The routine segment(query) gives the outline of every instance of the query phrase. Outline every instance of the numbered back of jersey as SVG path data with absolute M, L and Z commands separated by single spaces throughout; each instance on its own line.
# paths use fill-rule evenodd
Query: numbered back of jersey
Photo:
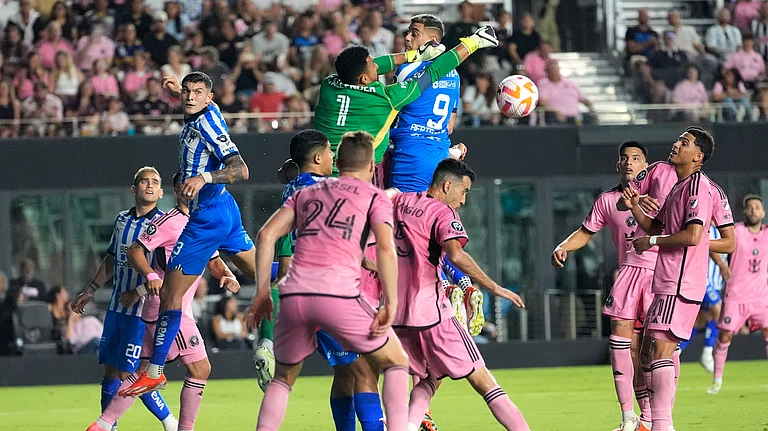
M 392 132 L 392 138 L 396 141 L 407 136 L 429 136 L 436 139 L 448 140 L 448 127 L 451 116 L 456 110 L 460 101 L 459 93 L 460 89 L 460 80 L 457 72 L 453 70 L 435 82 L 415 101 L 406 106 L 401 110 Z M 399 83 L 406 80 L 429 65 L 429 61 L 419 63 L 412 63 L 401 66 L 396 73 L 396 78 Z

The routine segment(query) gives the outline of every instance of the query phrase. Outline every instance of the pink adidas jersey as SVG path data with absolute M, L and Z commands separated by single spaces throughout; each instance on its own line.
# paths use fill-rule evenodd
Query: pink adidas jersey
M 692 302 L 700 303 L 706 291 L 709 254 L 709 228 L 712 217 L 712 191 L 708 179 L 700 172 L 696 172 L 674 185 L 657 217 L 663 224 L 663 235 L 670 235 L 680 232 L 689 224 L 694 223 L 704 226 L 699 245 L 682 248 L 659 247 L 659 253 L 655 269 L 652 291 L 657 294 L 678 295 Z
M 163 278 L 165 268 L 177 241 L 190 217 L 183 212 L 176 206 L 168 212 L 153 221 L 142 233 L 137 241 L 142 247 L 149 251 L 157 250 L 155 263 L 153 267 L 158 275 Z M 145 322 L 154 322 L 158 319 L 160 300 L 159 296 L 146 295 L 142 317 Z M 185 294 L 182 303 L 182 309 L 186 315 L 194 319 L 191 305 L 196 291 L 204 272 L 195 281 Z M 213 257 L 219 256 L 216 251 Z
M 734 223 L 732 211 L 727 195 L 720 186 L 704 174 L 708 181 L 709 181 L 712 193 L 712 224 L 719 229 L 733 225 Z
M 309 294 L 342 297 L 358 297 L 360 293 L 361 265 L 365 247 L 369 238 L 370 226 L 383 223 L 393 225 L 392 204 L 382 190 L 367 182 L 350 177 L 328 178 L 319 183 L 298 191 L 285 202 L 284 206 L 295 211 L 296 244 L 293 259 L 287 275 L 280 283 L 280 295 Z
M 393 326 L 416 328 L 425 328 L 433 326 L 455 315 L 453 309 L 441 286 L 439 270 L 443 244 L 446 240 L 457 239 L 464 247 L 468 238 L 457 212 L 445 204 L 423 193 L 403 193 L 397 195 L 393 200 L 395 211 L 395 240 L 398 258 L 398 308 Z
M 732 275 L 725 290 L 725 298 L 728 303 L 749 303 L 760 304 L 768 302 L 768 271 L 765 264 L 768 257 L 768 225 L 762 225 L 759 232 L 753 234 L 744 223 L 737 223 L 734 228 L 736 247 L 734 253 L 730 256 L 729 265 L 732 271 Z
M 630 184 L 640 195 L 648 195 L 659 201 L 659 205 L 662 206 L 666 200 L 669 193 L 678 180 L 674 166 L 667 162 L 660 162 L 651 163 L 647 168 L 636 175 L 636 177 Z M 653 247 L 641 254 L 636 253 L 630 246 L 624 265 L 651 269 L 655 268 L 658 253 L 658 247 Z M 635 237 L 641 237 L 647 234 L 638 226 L 635 233 Z M 656 214 L 648 214 L 652 217 Z
M 622 192 L 621 185 L 617 186 L 600 194 L 595 201 L 590 211 L 582 223 L 582 228 L 594 234 L 608 226 L 616 248 L 619 266 L 623 265 L 628 252 L 632 249 L 632 241 L 635 237 L 635 232 L 638 226 L 630 211 L 625 212 L 619 211 L 616 207 L 616 203 L 621 197 Z

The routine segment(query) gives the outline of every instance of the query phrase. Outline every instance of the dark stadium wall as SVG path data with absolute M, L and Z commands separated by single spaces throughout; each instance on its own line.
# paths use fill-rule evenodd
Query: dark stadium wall
M 623 141 L 637 140 L 649 146 L 651 161 L 666 158 L 672 144 L 685 128 L 682 124 L 667 123 L 650 126 L 615 126 L 577 127 L 457 129 L 452 138 L 454 142 L 465 142 L 469 148 L 467 162 L 476 169 L 481 178 L 602 175 L 606 173 L 605 167 L 615 163 L 617 146 Z M 154 165 L 166 176 L 176 170 L 177 136 L 68 138 L 64 139 L 19 139 L 3 141 L 4 157 L 0 157 L 0 190 L 84 188 L 125 186 L 125 178 L 131 178 L 139 166 Z M 768 123 L 753 124 L 716 124 L 711 128 L 718 144 L 715 155 L 706 168 L 709 172 L 766 172 L 764 141 L 768 133 Z M 288 156 L 289 134 L 274 133 L 233 136 L 250 168 L 251 183 L 275 183 L 275 171 Z

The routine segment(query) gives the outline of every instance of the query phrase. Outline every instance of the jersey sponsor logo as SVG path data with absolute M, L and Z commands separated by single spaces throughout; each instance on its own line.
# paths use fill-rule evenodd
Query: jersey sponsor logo
M 458 232 L 463 232 L 464 230 L 464 229 L 461 223 L 455 220 L 453 221 L 452 221 L 450 225 L 452 229 Z
M 117 260 L 114 262 L 114 266 L 119 267 L 123 267 L 127 268 L 131 267 L 130 263 L 126 260 Z
M 154 402 L 158 408 L 162 410 L 163 409 L 165 408 L 165 404 L 161 398 L 160 397 L 158 391 L 155 391 L 151 392 L 151 397 Z
M 436 82 L 432 84 L 432 88 L 435 89 L 453 89 L 457 88 L 457 82 L 455 81 L 445 81 L 441 80 Z
M 637 225 L 636 219 L 632 216 L 629 216 L 625 221 L 627 227 L 631 228 Z
M 167 330 L 168 322 L 168 316 L 163 316 L 160 321 L 159 325 L 155 339 L 155 347 L 163 345 L 165 338 Z
M 154 235 L 157 231 L 157 229 L 156 225 L 152 224 L 151 224 L 147 227 L 146 232 L 148 236 L 150 236 Z
M 697 208 L 698 204 L 698 199 L 694 199 L 690 202 L 690 206 L 692 210 L 693 209 Z

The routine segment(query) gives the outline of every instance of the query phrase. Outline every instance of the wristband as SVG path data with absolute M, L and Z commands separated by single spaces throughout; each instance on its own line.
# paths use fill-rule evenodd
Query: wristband
M 206 183 L 212 183 L 212 176 L 211 172 L 205 172 L 201 174 L 201 175 Z
M 145 285 L 141 284 L 143 285 L 139 285 L 135 290 L 138 295 L 143 297 L 147 295 L 148 293 L 148 292 Z
M 158 274 L 154 272 L 149 272 L 151 273 L 147 274 L 146 279 L 149 281 L 160 280 L 160 278 Z
M 650 245 L 652 246 L 656 246 L 657 244 L 657 242 L 658 236 L 651 236 L 649 240 Z
M 467 37 L 460 38 L 460 41 L 465 47 L 469 52 L 470 55 L 476 51 L 479 47 L 479 45 L 471 36 L 467 36 Z

